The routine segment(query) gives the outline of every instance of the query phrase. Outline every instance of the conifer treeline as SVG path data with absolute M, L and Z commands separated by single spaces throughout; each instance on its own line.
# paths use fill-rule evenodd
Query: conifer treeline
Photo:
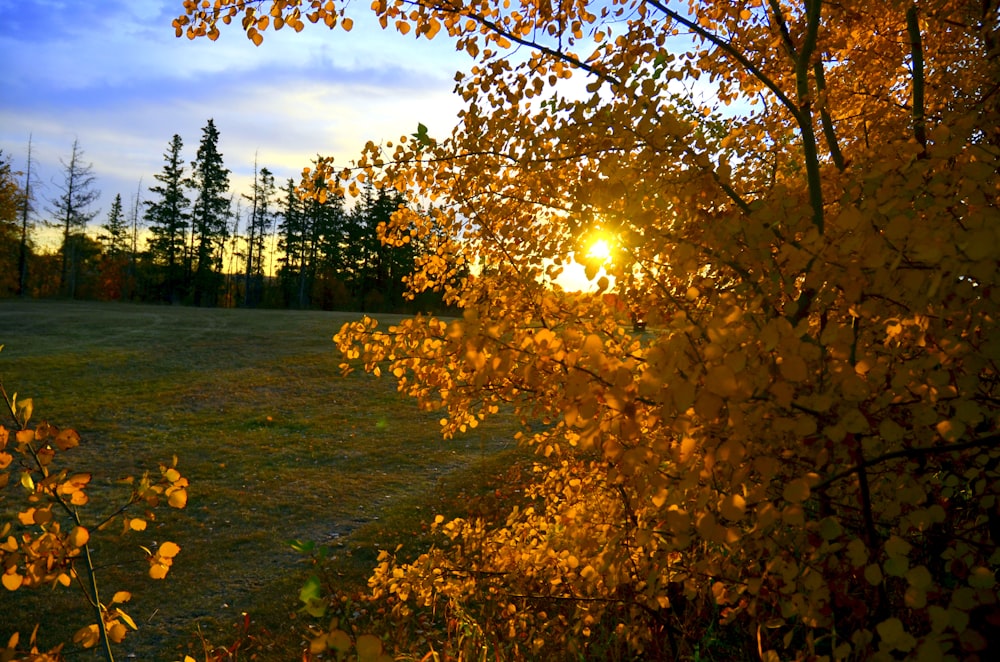
M 153 187 L 140 188 L 127 208 L 118 193 L 99 229 L 89 225 L 96 215 L 91 208 L 98 196 L 92 166 L 85 164 L 79 144 L 74 143 L 70 160 L 63 163 L 63 180 L 58 196 L 48 201 L 41 219 L 31 185 L 31 158 L 24 173 L 12 171 L 9 155 L 0 154 L 0 297 L 20 296 L 77 298 L 219 306 L 314 308 L 382 312 L 408 312 L 440 309 L 439 298 L 427 294 L 415 301 L 405 300 L 403 279 L 421 249 L 420 245 L 384 246 L 375 231 L 404 202 L 399 192 L 368 189 L 350 207 L 342 196 L 330 195 L 322 202 L 300 196 L 292 179 L 279 186 L 271 170 L 255 162 L 251 190 L 238 196 L 230 192 L 230 174 L 218 149 L 219 132 L 210 118 L 203 129 L 195 159 L 188 164 L 183 157 L 184 142 L 178 134 L 171 137 Z M 40 251 L 33 235 L 34 222 L 60 230 L 60 242 L 56 251 Z

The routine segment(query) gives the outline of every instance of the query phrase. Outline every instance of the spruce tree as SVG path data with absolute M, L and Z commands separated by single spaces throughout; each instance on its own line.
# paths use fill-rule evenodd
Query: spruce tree
M 91 205 L 99 198 L 100 192 L 93 188 L 96 179 L 92 164 L 85 164 L 78 140 L 74 140 L 69 162 L 60 161 L 64 169 L 63 183 L 56 185 L 61 194 L 50 201 L 49 211 L 53 218 L 50 225 L 62 229 L 60 292 L 71 297 L 75 296 L 77 283 L 77 271 L 81 257 L 78 250 L 82 245 L 80 238 L 85 232 L 88 224 L 98 213 L 90 210 Z
M 100 265 L 101 273 L 101 295 L 120 300 L 123 296 L 127 274 L 129 245 L 130 247 L 131 230 L 124 213 L 120 194 L 116 194 L 106 220 L 101 226 L 101 232 L 98 236 L 98 240 L 103 244 L 103 258 Z
M 117 194 L 113 202 L 106 221 L 101 227 L 103 232 L 98 237 L 105 245 L 106 253 L 112 258 L 117 258 L 127 253 L 129 244 L 129 229 L 123 211 L 121 195 Z
M 286 187 L 281 190 L 285 193 L 284 209 L 280 212 L 282 219 L 278 229 L 280 236 L 279 247 L 284 253 L 280 276 L 287 300 L 290 304 L 301 308 L 317 303 L 326 308 L 332 307 L 332 299 L 329 295 L 326 301 L 312 302 L 312 294 L 321 273 L 329 280 L 340 277 L 343 267 L 343 249 L 345 242 L 345 220 L 344 197 L 330 190 L 322 178 L 314 177 L 306 184 L 316 191 L 327 191 L 322 195 L 310 196 L 306 201 L 299 198 L 293 182 L 289 180 Z M 311 170 L 315 173 L 322 169 L 317 167 Z
M 280 266 L 278 273 L 286 305 L 302 307 L 302 301 L 297 298 L 299 276 L 303 264 L 304 244 L 303 220 L 304 216 L 302 202 L 297 193 L 294 181 L 290 177 L 282 189 L 283 197 L 282 207 L 278 214 L 281 219 L 278 224 L 278 236 L 277 249 L 282 253 L 278 260 Z
M 153 262 L 164 268 L 163 287 L 162 295 L 170 302 L 180 297 L 185 276 L 184 263 L 185 241 L 190 218 L 190 201 L 184 192 L 189 182 L 184 175 L 184 165 L 181 155 L 183 144 L 181 137 L 175 133 L 169 144 L 168 151 L 164 154 L 165 164 L 162 172 L 153 176 L 160 184 L 148 190 L 159 198 L 146 201 L 145 219 L 149 224 L 151 236 L 148 240 L 148 249 Z
M 379 224 L 388 224 L 392 215 L 404 202 L 402 195 L 395 190 L 377 189 L 367 185 L 363 196 L 348 216 L 346 254 L 344 258 L 344 268 L 350 283 L 350 287 L 360 310 L 364 311 L 373 305 L 385 309 L 396 309 L 402 304 L 404 289 L 403 278 L 414 266 L 415 246 L 411 243 L 395 246 L 383 244 L 379 236 Z
M 198 305 L 215 303 L 221 282 L 221 258 L 225 241 L 228 235 L 228 221 L 232 201 L 228 196 L 230 171 L 224 167 L 222 154 L 218 150 L 219 132 L 210 118 L 202 131 L 202 137 L 195 160 L 192 164 L 192 187 L 196 194 L 191 217 L 192 223 L 191 246 L 194 265 L 193 288 L 194 303 Z

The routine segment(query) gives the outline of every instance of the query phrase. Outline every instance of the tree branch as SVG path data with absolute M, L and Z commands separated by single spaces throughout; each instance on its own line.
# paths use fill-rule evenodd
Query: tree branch
M 667 7 L 658 0 L 647 0 L 647 4 L 657 9 L 676 22 L 681 24 L 699 36 L 713 44 L 734 59 L 742 66 L 755 78 L 771 91 L 786 109 L 792 114 L 796 121 L 800 121 L 800 117 L 798 107 L 781 89 L 778 85 L 759 68 L 727 41 L 709 32 L 699 25 Z
M 923 49 L 916 4 L 912 4 L 906 11 L 906 23 L 910 44 L 912 63 L 912 116 L 914 137 L 926 153 L 926 134 L 924 94 L 925 86 Z
M 826 102 L 825 93 L 826 87 L 824 69 L 822 60 L 817 60 L 813 68 L 814 76 L 820 100 L 819 109 L 823 133 L 829 149 L 831 158 L 838 170 L 842 171 L 846 168 L 845 160 L 838 143 L 832 119 Z
M 820 491 L 843 479 L 878 465 L 892 460 L 906 458 L 917 458 L 929 455 L 942 455 L 975 448 L 986 448 L 1000 446 L 1000 433 L 967 442 L 934 446 L 909 448 L 884 454 L 878 457 L 864 461 L 853 467 L 828 478 L 811 489 L 815 491 Z

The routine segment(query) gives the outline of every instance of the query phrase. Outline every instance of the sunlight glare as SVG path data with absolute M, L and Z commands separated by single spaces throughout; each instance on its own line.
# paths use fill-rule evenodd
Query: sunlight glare
M 605 262 L 610 259 L 612 254 L 611 247 L 608 241 L 604 239 L 596 239 L 591 245 L 587 253 L 587 257 L 593 259 Z

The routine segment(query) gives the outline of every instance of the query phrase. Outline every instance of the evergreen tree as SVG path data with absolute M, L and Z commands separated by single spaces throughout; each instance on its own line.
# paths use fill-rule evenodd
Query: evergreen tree
M 82 257 L 78 249 L 85 244 L 73 238 L 85 233 L 87 225 L 96 215 L 97 211 L 90 211 L 90 206 L 100 197 L 100 192 L 93 188 L 96 177 L 93 173 L 92 164 L 84 164 L 82 151 L 77 140 L 74 141 L 69 162 L 60 161 L 64 169 L 63 184 L 57 185 L 61 194 L 50 202 L 51 206 L 49 210 L 53 217 L 52 225 L 62 230 L 61 265 L 59 290 L 62 294 L 75 297 L 76 291 L 79 262 Z
M 312 305 L 324 309 L 332 309 L 344 303 L 345 295 L 343 273 L 346 220 L 347 216 L 343 197 L 329 190 L 327 181 L 313 182 L 313 190 L 320 193 L 307 200 L 304 209 L 304 240 L 306 264 L 300 283 L 300 292 L 304 292 L 307 285 Z
M 276 190 L 273 174 L 265 167 L 258 170 L 255 160 L 252 194 L 242 196 L 251 204 L 247 225 L 245 273 L 246 288 L 244 295 L 244 306 L 256 306 L 262 299 L 264 271 L 264 259 L 267 235 L 271 232 L 274 221 L 274 215 L 271 206 Z
M 282 254 L 278 259 L 279 265 L 279 277 L 286 306 L 303 307 L 302 299 L 297 297 L 299 277 L 304 261 L 304 234 L 303 223 L 304 215 L 302 202 L 298 195 L 294 181 L 290 177 L 281 191 L 284 195 L 282 207 L 278 214 L 280 219 L 277 230 L 278 234 L 277 250 Z
M 124 256 L 128 252 L 130 237 L 130 230 L 123 212 L 121 195 L 117 194 L 113 202 L 106 221 L 101 227 L 103 231 L 98 237 L 105 245 L 105 251 L 111 258 L 118 258 Z
M 343 196 L 330 192 L 324 179 L 314 177 L 305 184 L 317 194 L 303 201 L 298 195 L 293 182 L 289 180 L 285 189 L 285 203 L 281 215 L 279 248 L 284 252 L 283 265 L 279 273 L 288 304 L 304 308 L 316 303 L 324 308 L 331 308 L 339 298 L 337 292 L 338 286 L 332 281 L 342 279 L 346 218 Z M 321 287 L 320 300 L 314 300 L 313 294 L 317 287 Z M 313 168 L 313 174 L 321 168 Z
M 202 137 L 195 160 L 192 164 L 192 187 L 196 194 L 191 216 L 192 224 L 191 245 L 194 263 L 193 288 L 194 303 L 198 305 L 215 303 L 221 282 L 221 261 L 225 241 L 228 235 L 228 220 L 232 201 L 228 196 L 230 171 L 224 167 L 222 155 L 218 150 L 219 132 L 210 118 L 202 131 Z
M 367 186 L 361 199 L 349 215 L 347 253 L 344 269 L 350 280 L 350 289 L 361 312 L 373 307 L 385 310 L 398 309 L 402 305 L 405 288 L 402 278 L 414 268 L 415 246 L 409 242 L 399 246 L 384 244 L 379 237 L 379 225 L 388 224 L 392 215 L 404 202 L 402 195 L 396 190 L 377 189 Z
M 190 181 L 184 177 L 184 166 L 181 154 L 183 143 L 181 137 L 175 134 L 168 147 L 168 152 L 164 154 L 165 164 L 162 172 L 153 176 L 160 184 L 148 190 L 159 198 L 146 202 L 145 220 L 149 223 L 151 236 L 148 240 L 148 249 L 153 262 L 164 267 L 163 296 L 168 300 L 174 300 L 180 296 L 185 275 L 184 264 L 185 239 L 190 218 L 190 202 L 183 191 Z

